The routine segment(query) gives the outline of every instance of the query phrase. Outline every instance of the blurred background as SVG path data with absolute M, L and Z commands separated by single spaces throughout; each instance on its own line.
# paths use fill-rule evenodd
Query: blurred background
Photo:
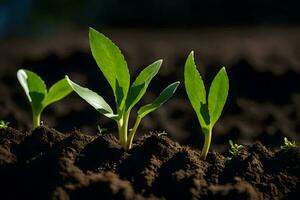
M 160 58 L 164 60 L 163 66 L 157 77 L 150 84 L 149 91 L 138 106 L 148 103 L 156 97 L 165 86 L 176 80 L 183 82 L 183 67 L 187 56 L 191 50 L 195 50 L 196 62 L 208 88 L 214 76 L 222 66 L 226 66 L 230 80 L 230 92 L 223 114 L 214 129 L 213 146 L 214 150 L 222 151 L 227 148 L 229 139 L 242 143 L 249 143 L 258 140 L 272 147 L 282 144 L 283 136 L 299 141 L 300 131 L 300 26 L 299 1 L 294 0 L 280 1 L 271 0 L 231 1 L 215 0 L 208 1 L 190 0 L 155 0 L 151 1 L 93 0 L 88 1 L 80 0 L 0 0 L 0 118 L 10 122 L 10 126 L 23 130 L 30 130 L 31 124 L 30 107 L 25 96 L 16 79 L 16 72 L 20 67 L 32 70 L 39 74 L 49 86 L 67 74 L 76 81 L 96 91 L 112 104 L 114 102 L 111 90 L 92 57 L 89 49 L 88 38 L 88 27 L 93 27 L 108 36 L 120 47 L 128 62 L 131 74 L 132 81 L 141 69 Z M 146 134 L 150 131 L 166 131 L 171 138 L 181 143 L 200 148 L 203 140 L 196 116 L 188 101 L 182 83 L 176 96 L 158 110 L 143 120 L 138 135 Z M 54 104 L 44 111 L 43 123 L 64 132 L 80 130 L 87 134 L 96 134 L 98 125 L 113 133 L 117 130 L 113 122 L 97 113 L 95 110 L 74 94 L 60 102 Z M 136 119 L 133 112 L 132 120 Z

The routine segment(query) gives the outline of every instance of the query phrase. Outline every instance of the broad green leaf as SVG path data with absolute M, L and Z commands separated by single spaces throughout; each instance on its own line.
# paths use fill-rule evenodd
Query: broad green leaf
M 114 114 L 113 115 L 113 111 L 111 108 L 106 102 L 103 98 L 96 93 L 92 91 L 87 88 L 82 87 L 69 79 L 67 75 L 66 77 L 66 81 L 67 80 L 69 84 L 76 93 L 88 103 L 92 106 L 99 112 L 109 118 L 114 119 L 118 116 Z
M 33 112 L 36 113 L 41 112 L 42 108 L 43 110 L 42 102 L 45 98 L 47 94 L 47 90 L 44 82 L 38 75 L 28 70 L 19 69 L 17 73 L 17 77 L 19 81 L 25 92 L 28 99 L 31 103 Z
M 94 58 L 97 64 L 105 77 L 111 86 L 113 90 L 118 108 L 118 109 L 122 109 L 125 104 L 125 100 L 128 92 L 130 81 L 130 77 L 129 72 L 126 61 L 119 48 L 108 38 L 94 29 L 90 28 L 89 35 L 90 47 Z
M 131 110 L 134 105 L 142 98 L 145 93 L 147 89 L 149 84 L 153 78 L 158 72 L 161 66 L 162 62 L 162 60 L 158 60 L 147 67 L 141 72 L 133 83 L 129 90 L 126 101 L 126 111 Z
M 184 78 L 186 91 L 189 99 L 192 105 L 192 106 L 196 113 L 199 121 L 202 128 L 203 129 L 208 130 L 210 121 L 209 117 L 208 110 L 206 102 L 206 92 L 204 84 L 202 79 L 198 71 L 194 61 L 194 55 L 193 50 L 189 55 L 186 61 L 184 71 Z
M 147 104 L 147 105 L 141 107 L 138 111 L 138 113 L 139 117 L 143 118 L 144 117 L 151 112 L 152 112 L 162 105 L 163 104 L 169 99 L 172 97 L 176 90 L 180 82 L 179 83 L 178 81 L 171 84 L 167 87 L 160 93 L 159 97 L 156 98 L 151 104 Z
M 213 127 L 215 123 L 216 123 L 220 116 L 226 101 L 228 95 L 229 83 L 228 77 L 225 68 L 223 67 L 218 73 L 215 77 L 212 83 L 209 91 L 208 100 L 208 107 L 210 119 L 211 127 Z
M 49 105 L 62 99 L 73 91 L 73 90 L 68 83 L 69 82 L 65 79 L 62 79 L 53 85 L 49 90 L 46 98 L 43 103 L 44 108 L 45 107 Z

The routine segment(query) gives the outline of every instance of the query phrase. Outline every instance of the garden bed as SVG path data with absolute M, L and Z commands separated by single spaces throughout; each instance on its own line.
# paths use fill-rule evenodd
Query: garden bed
M 300 166 L 300 148 L 288 150 L 271 150 L 258 142 L 244 148 L 238 156 L 228 160 L 228 156 L 213 152 L 209 153 L 206 162 L 199 159 L 199 151 L 178 144 L 164 135 L 156 134 L 146 135 L 137 141 L 130 151 L 124 152 L 113 135 L 91 136 L 77 132 L 63 134 L 53 129 L 43 126 L 27 134 L 11 128 L 0 129 L 0 199 L 115 199 L 240 199 L 296 199 L 299 194 Z
M 284 150 L 280 148 L 285 137 L 291 140 L 299 140 L 300 122 L 300 72 L 297 41 L 299 29 L 280 32 L 276 30 L 256 30 L 223 29 L 219 30 L 194 30 L 192 35 L 184 35 L 185 31 L 172 31 L 172 38 L 168 32 L 138 32 L 127 30 L 127 34 L 115 30 L 114 37 L 121 42 L 123 51 L 128 59 L 133 80 L 141 70 L 155 59 L 164 58 L 164 63 L 160 72 L 152 82 L 137 108 L 152 101 L 166 85 L 176 80 L 180 80 L 181 84 L 172 99 L 163 106 L 142 120 L 133 148 L 124 153 L 116 137 L 117 128 L 113 121 L 99 114 L 89 105 L 74 94 L 46 108 L 42 116 L 43 126 L 31 132 L 32 124 L 30 107 L 16 77 L 16 73 L 20 66 L 33 71 L 40 75 L 49 86 L 67 75 L 74 81 L 99 93 L 111 106 L 115 101 L 109 85 L 100 71 L 88 50 L 85 31 L 77 37 L 71 34 L 48 40 L 34 43 L 30 40 L 21 41 L 8 40 L 0 44 L 0 120 L 5 120 L 12 128 L 0 129 L 0 199 L 170 199 L 299 199 L 299 148 Z M 221 66 L 225 64 L 230 84 L 228 99 L 221 117 L 213 130 L 212 146 L 205 162 L 200 159 L 200 149 L 203 145 L 204 138 L 196 116 L 187 98 L 183 78 L 183 68 L 187 54 L 193 48 L 199 57 L 199 69 L 206 83 L 210 83 Z M 228 140 L 244 145 L 237 157 L 230 158 Z M 137 110 L 133 109 L 128 128 L 132 128 L 133 120 Z M 98 125 L 108 130 L 101 134 Z M 128 36 L 129 40 L 123 40 L 124 34 Z M 186 37 L 191 40 L 177 40 Z M 160 130 L 154 133 L 148 131 Z

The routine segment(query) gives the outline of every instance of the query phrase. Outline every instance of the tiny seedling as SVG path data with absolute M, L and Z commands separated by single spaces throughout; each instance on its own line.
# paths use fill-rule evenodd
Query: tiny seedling
M 169 134 L 167 132 L 163 131 L 159 133 L 158 134 L 159 137 L 163 136 L 167 136 Z
M 107 132 L 108 129 L 106 128 L 101 128 L 101 126 L 99 125 L 97 126 L 98 132 L 99 137 L 100 136 L 104 134 L 106 132 Z
M 66 79 L 63 79 L 54 84 L 48 91 L 44 82 L 37 74 L 28 70 L 20 69 L 17 73 L 17 77 L 19 81 L 25 92 L 28 99 L 31 104 L 33 121 L 33 127 L 35 128 L 40 126 L 40 120 L 41 114 L 44 109 L 51 104 L 56 102 L 62 99 L 72 92 L 72 88 L 69 85 Z
M 162 60 L 158 60 L 147 67 L 139 74 L 130 87 L 130 76 L 127 64 L 125 59 L 119 48 L 108 38 L 102 34 L 91 28 L 89 29 L 89 41 L 92 54 L 97 64 L 113 90 L 116 106 L 116 112 L 114 112 L 110 105 L 98 94 L 86 88 L 80 86 L 72 81 L 66 76 L 67 81 L 76 93 L 99 112 L 105 116 L 113 120 L 117 123 L 119 140 L 121 146 L 126 150 L 131 148 L 134 136 L 141 121 L 146 115 L 155 110 L 172 97 L 180 82 L 175 82 L 166 87 L 152 103 L 142 106 L 138 111 L 136 120 L 132 129 L 128 129 L 128 123 L 130 114 L 133 107 L 138 103 L 145 93 L 152 79 L 158 72 L 162 63 Z
M 230 149 L 229 152 L 230 153 L 232 157 L 236 157 L 237 156 L 241 153 L 241 149 L 245 148 L 244 147 L 243 145 L 238 145 L 240 144 L 235 143 L 231 140 L 229 140 Z
M 289 141 L 287 137 L 284 137 L 284 146 L 283 144 L 280 148 L 284 150 L 288 150 L 293 149 L 299 147 L 300 143 L 299 145 L 299 142 L 293 141 Z
M 204 145 L 202 149 L 201 155 L 201 159 L 205 160 L 211 143 L 212 131 L 213 128 L 220 116 L 226 101 L 228 95 L 229 83 L 225 67 L 222 68 L 214 78 L 210 87 L 208 97 L 206 94 L 206 90 L 201 76 L 198 71 L 194 61 L 194 55 L 193 50 L 189 55 L 187 59 L 185 64 L 184 75 L 185 86 L 187 94 L 192 106 L 196 113 L 203 133 L 205 137 Z
M 5 122 L 4 120 L 0 120 L 0 128 L 4 129 L 8 128 L 9 122 Z

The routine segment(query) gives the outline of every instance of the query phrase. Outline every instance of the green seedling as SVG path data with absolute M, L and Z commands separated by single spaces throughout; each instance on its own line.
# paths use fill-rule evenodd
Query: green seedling
M 108 129 L 106 128 L 101 128 L 101 127 L 99 124 L 97 127 L 98 131 L 98 135 L 100 135 L 100 136 L 104 134 L 104 133 L 108 131 Z
M 243 145 L 238 145 L 240 144 L 235 143 L 231 140 L 229 140 L 230 149 L 229 152 L 230 153 L 232 157 L 236 157 L 237 156 L 241 153 L 241 149 L 245 148 L 244 147 Z
M 213 80 L 209 90 L 208 97 L 206 94 L 206 90 L 201 76 L 198 71 L 194 61 L 194 55 L 193 50 L 189 55 L 187 59 L 185 64 L 184 75 L 185 87 L 187 94 L 192 106 L 196 113 L 203 133 L 205 137 L 204 145 L 201 154 L 201 159 L 205 160 L 211 143 L 212 131 L 213 128 L 220 116 L 226 101 L 228 95 L 229 83 L 226 71 L 224 67 L 220 70 Z
M 48 91 L 44 82 L 37 74 L 28 70 L 20 69 L 17 73 L 17 77 L 26 94 L 27 97 L 31 105 L 32 111 L 33 123 L 33 127 L 35 128 L 40 126 L 40 119 L 42 111 L 48 106 L 53 103 L 57 102 L 65 97 L 73 91 L 69 85 L 66 79 L 63 79 L 54 84 Z
M 175 82 L 166 87 L 152 103 L 142 106 L 138 111 L 136 120 L 132 129 L 128 129 L 128 123 L 130 114 L 133 107 L 138 103 L 145 93 L 151 80 L 158 72 L 162 63 L 162 60 L 158 60 L 147 67 L 139 74 L 134 82 L 130 85 L 130 76 L 127 64 L 125 59 L 119 48 L 109 39 L 102 34 L 91 28 L 89 29 L 89 41 L 92 54 L 97 64 L 113 90 L 116 106 L 116 111 L 115 113 L 108 103 L 98 94 L 86 88 L 80 86 L 72 81 L 66 75 L 66 78 L 73 89 L 76 93 L 99 112 L 105 116 L 113 120 L 117 123 L 119 140 L 121 146 L 126 150 L 130 149 L 132 147 L 132 143 L 134 136 L 141 121 L 146 115 L 155 110 L 172 97 L 180 82 Z
M 0 120 L 0 128 L 4 129 L 8 128 L 9 122 L 5 122 L 4 120 Z
M 293 141 L 289 141 L 287 137 L 284 137 L 284 146 L 283 144 L 280 148 L 284 150 L 288 150 L 293 149 L 299 147 L 300 143 L 299 145 L 299 142 Z

